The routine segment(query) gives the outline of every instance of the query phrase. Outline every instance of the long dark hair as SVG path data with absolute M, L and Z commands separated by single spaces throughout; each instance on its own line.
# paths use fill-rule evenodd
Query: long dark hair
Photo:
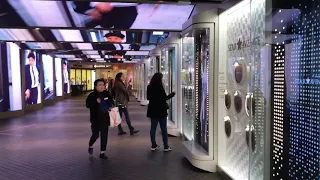
M 152 78 L 149 85 L 151 86 L 158 87 L 162 86 L 162 82 L 163 74 L 158 72 L 159 73 L 155 73 Z
M 119 73 L 117 73 L 115 78 L 114 87 L 115 87 L 119 84 L 117 83 L 121 83 L 124 84 L 121 79 L 121 78 L 123 75 L 122 71 L 121 73 L 120 71 Z

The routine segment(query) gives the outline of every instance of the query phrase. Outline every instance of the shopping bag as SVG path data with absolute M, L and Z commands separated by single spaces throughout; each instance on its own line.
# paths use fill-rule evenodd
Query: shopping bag
M 111 109 L 109 113 L 110 119 L 110 127 L 115 127 L 119 125 L 120 123 L 121 125 L 121 121 L 122 121 L 120 116 L 119 109 L 118 107 L 115 107 Z

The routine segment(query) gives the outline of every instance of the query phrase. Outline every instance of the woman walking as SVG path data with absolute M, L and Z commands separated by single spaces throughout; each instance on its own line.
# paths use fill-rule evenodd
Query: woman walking
M 147 100 L 149 100 L 149 103 L 147 113 L 147 118 L 148 116 L 151 120 L 151 124 L 150 135 L 152 145 L 151 148 L 152 151 L 156 150 L 160 148 L 161 147 L 157 145 L 156 140 L 156 131 L 158 123 L 160 124 L 164 146 L 164 151 L 167 152 L 172 150 L 170 146 L 168 144 L 167 123 L 167 119 L 168 113 L 167 114 L 168 106 L 166 101 L 174 97 L 175 96 L 175 92 L 170 93 L 172 94 L 167 95 L 164 89 L 162 81 L 163 75 L 160 73 L 155 73 L 152 78 L 147 88 Z
M 116 106 L 119 107 L 120 116 L 122 116 L 123 112 L 126 117 L 126 122 L 129 128 L 131 136 L 132 135 L 133 135 L 139 132 L 139 131 L 134 129 L 134 128 L 131 124 L 131 122 L 127 106 L 128 106 L 129 98 L 129 94 L 127 89 L 124 83 L 125 78 L 122 72 L 121 72 L 116 75 L 116 76 L 112 94 L 114 95 L 115 101 Z M 118 135 L 123 135 L 127 133 L 123 131 L 121 124 L 118 127 Z

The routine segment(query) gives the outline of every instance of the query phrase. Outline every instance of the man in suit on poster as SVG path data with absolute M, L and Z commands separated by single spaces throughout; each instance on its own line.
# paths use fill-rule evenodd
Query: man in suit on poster
M 39 96 L 38 88 L 40 85 L 40 68 L 36 63 L 36 61 L 34 53 L 29 53 L 27 57 L 28 59 L 28 63 L 30 64 L 25 65 L 25 80 L 26 86 L 25 90 L 26 104 L 30 105 L 33 104 L 37 104 L 38 100 L 38 94 Z
M 63 78 L 64 82 L 64 94 L 68 94 L 69 84 L 69 75 L 67 67 L 67 63 L 65 60 L 63 63 L 63 76 L 64 80 Z

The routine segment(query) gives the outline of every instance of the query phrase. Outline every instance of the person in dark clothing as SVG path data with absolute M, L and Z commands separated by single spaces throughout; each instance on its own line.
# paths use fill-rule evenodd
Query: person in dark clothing
M 139 132 L 139 130 L 135 130 L 131 123 L 130 117 L 127 106 L 128 106 L 129 100 L 129 94 L 127 89 L 124 83 L 125 78 L 124 77 L 123 72 L 122 74 L 121 72 L 116 75 L 115 82 L 114 86 L 112 90 L 112 93 L 115 99 L 115 103 L 118 108 L 119 106 L 120 117 L 124 113 L 126 117 L 126 122 L 130 130 L 130 134 L 133 135 Z M 123 135 L 127 133 L 123 131 L 121 124 L 119 124 L 118 127 L 118 135 Z
M 160 148 L 161 147 L 157 145 L 155 137 L 158 123 L 160 124 L 164 146 L 164 151 L 167 152 L 172 150 L 170 146 L 168 144 L 167 123 L 167 119 L 168 113 L 167 114 L 168 106 L 166 101 L 174 97 L 175 96 L 175 92 L 170 93 L 172 94 L 167 95 L 164 89 L 162 81 L 163 75 L 160 73 L 155 73 L 152 78 L 147 88 L 147 100 L 149 100 L 147 115 L 151 120 L 151 124 L 150 135 L 152 145 L 151 148 L 152 151 L 156 150 Z
M 95 142 L 99 137 L 100 132 L 101 148 L 100 158 L 105 159 L 107 159 L 107 156 L 105 154 L 107 143 L 108 133 L 108 129 L 110 125 L 110 122 L 109 111 L 114 103 L 110 93 L 109 92 L 105 90 L 105 83 L 104 79 L 97 79 L 94 83 L 95 87 L 94 91 L 88 95 L 87 99 L 86 100 L 86 107 L 90 109 L 90 119 L 91 125 L 92 135 L 89 142 L 89 147 L 88 151 L 90 155 L 93 153 L 93 147 L 92 147 Z

